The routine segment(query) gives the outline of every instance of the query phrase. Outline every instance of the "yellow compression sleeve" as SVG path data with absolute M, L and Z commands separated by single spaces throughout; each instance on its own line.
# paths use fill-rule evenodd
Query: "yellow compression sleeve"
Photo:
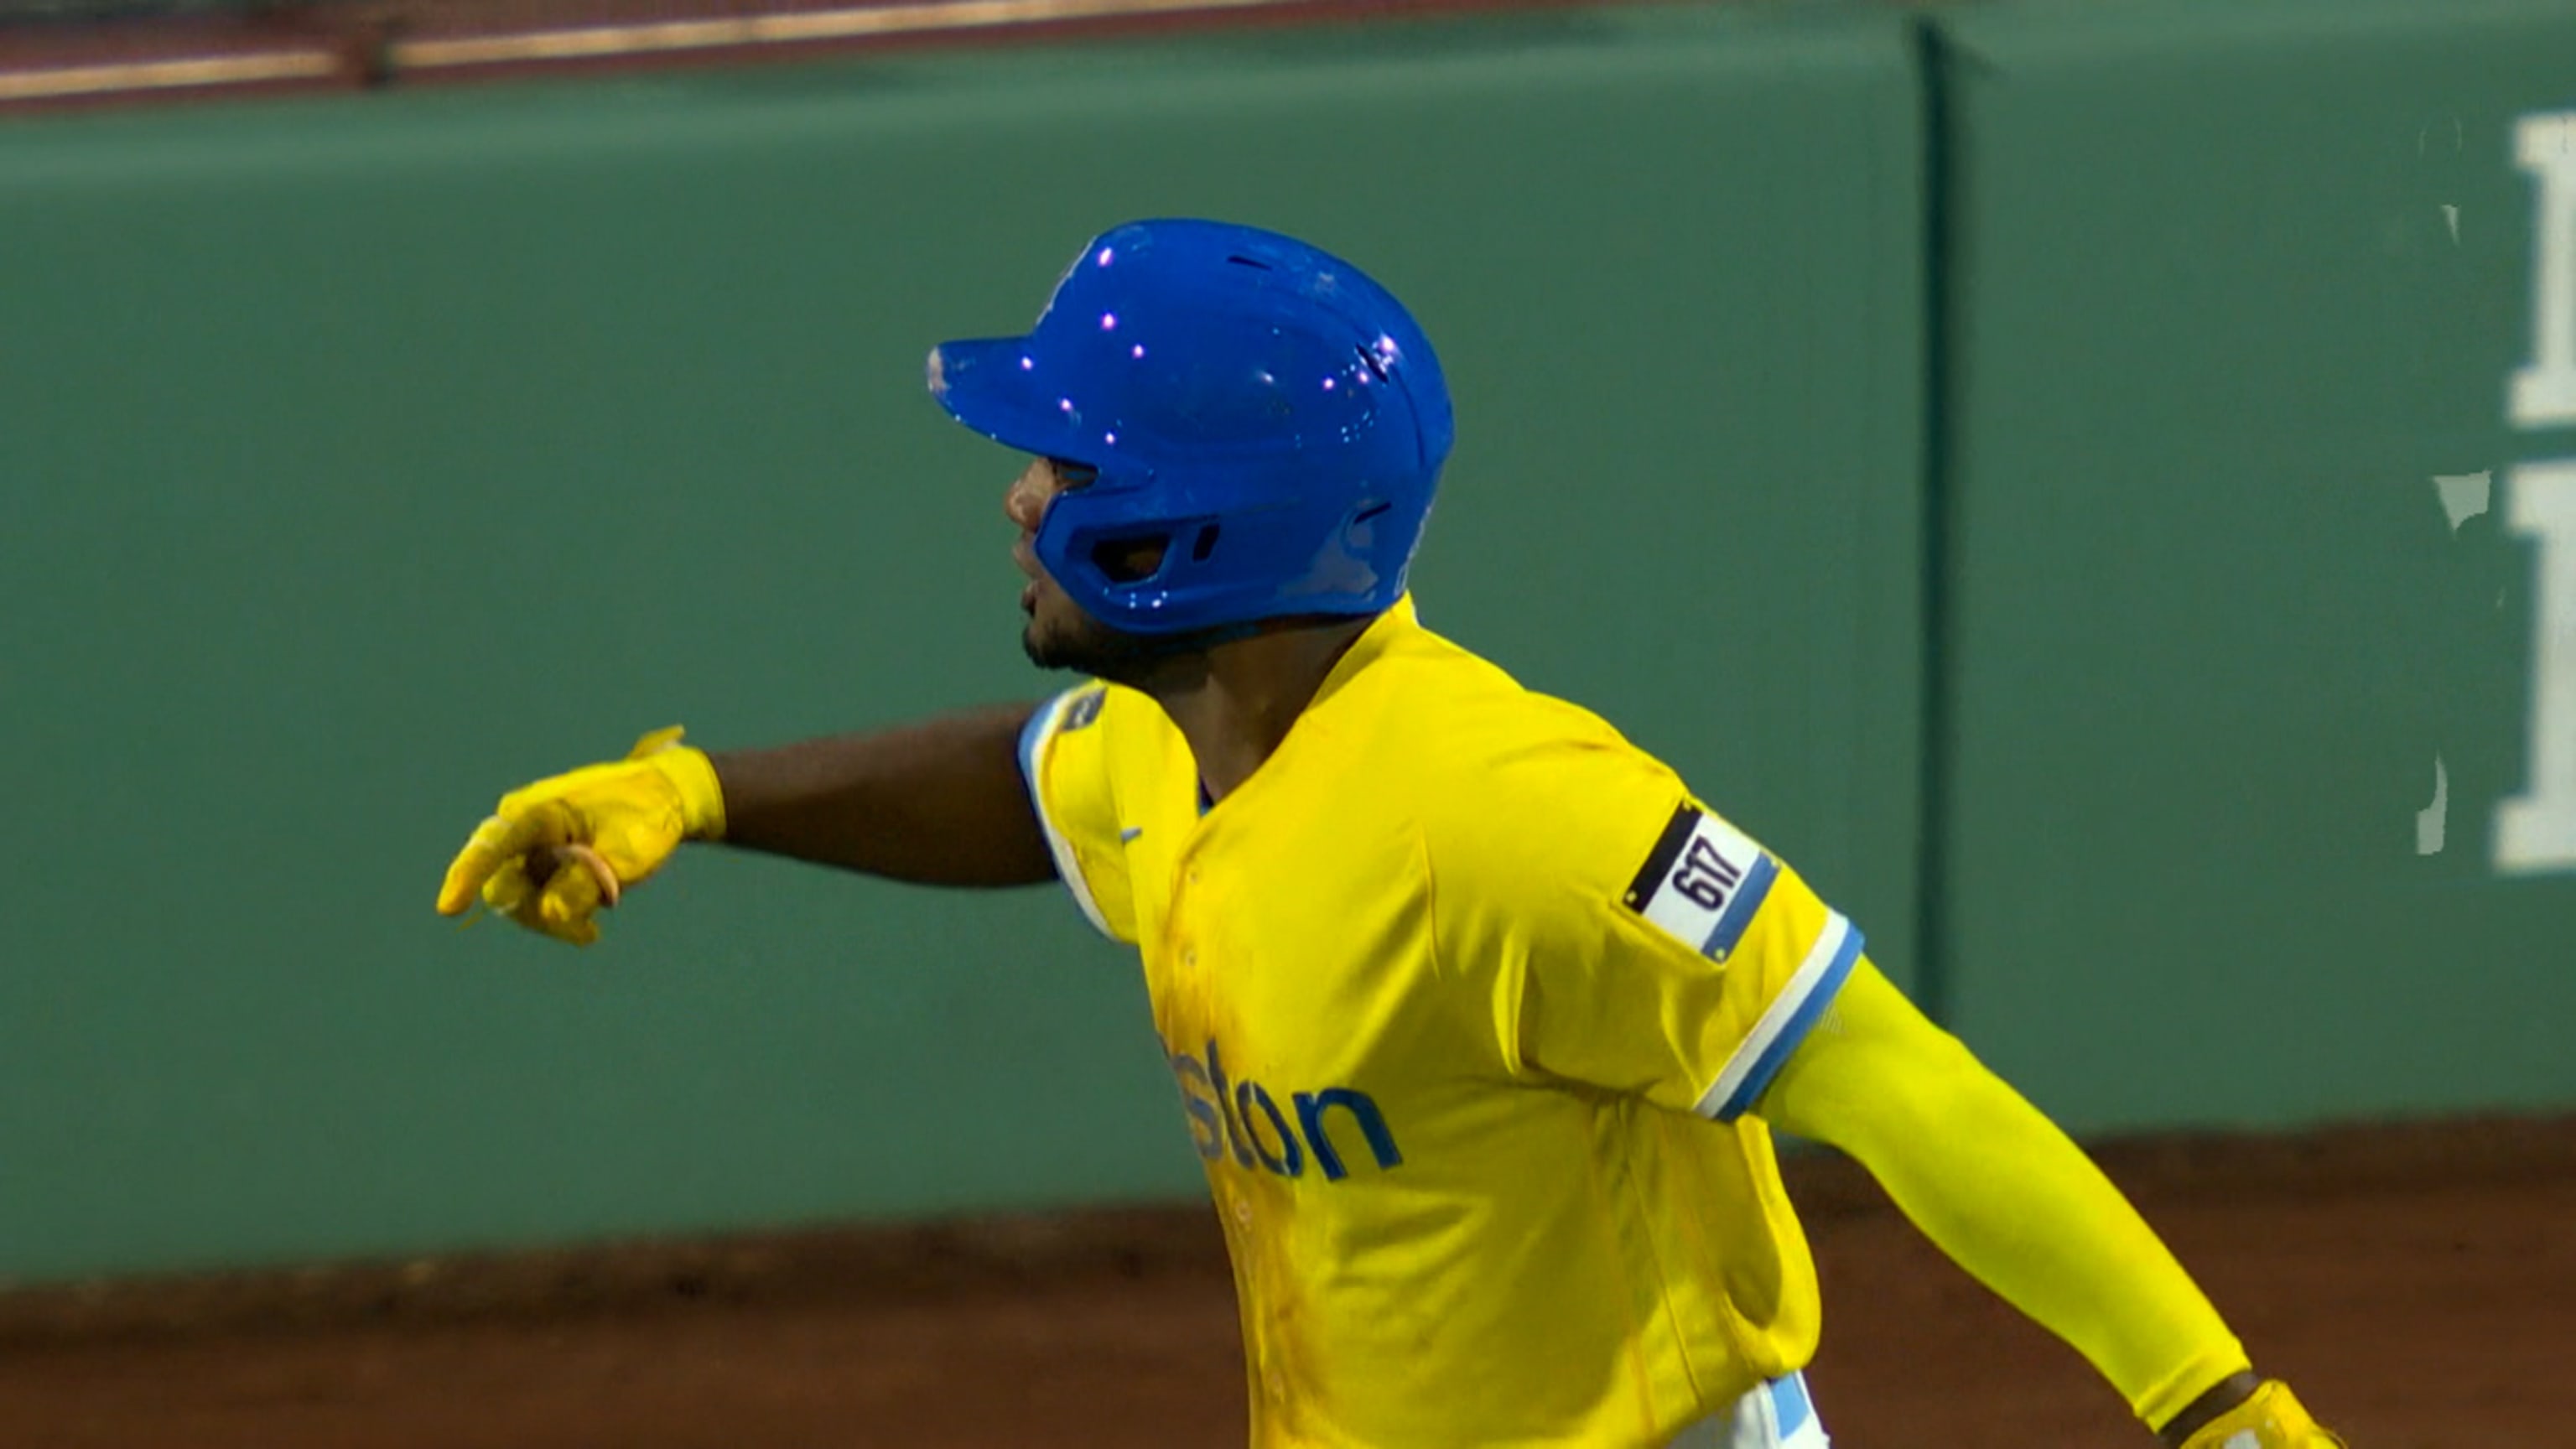
M 1859 1161 L 1940 1250 L 2019 1310 L 2068 1342 L 2117 1388 L 2149 1427 L 2161 1426 L 2202 1393 L 2249 1365 L 2241 1343 L 2136 1210 L 2067 1136 L 1949 1034 L 1934 1026 L 1864 958 L 1825 1017 L 1793 1054 L 1754 1110 L 1781 1130 L 1830 1143 Z

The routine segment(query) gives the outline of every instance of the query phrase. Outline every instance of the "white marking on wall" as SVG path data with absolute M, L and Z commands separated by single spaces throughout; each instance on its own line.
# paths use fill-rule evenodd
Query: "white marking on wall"
M 2460 209 L 2456 204 L 2443 204 L 2441 207 L 2451 239 L 2456 247 L 2460 241 L 2459 223 Z
M 2437 753 L 2435 764 L 2435 781 L 2432 803 L 2417 813 L 2416 822 L 2417 843 L 2416 850 L 2419 856 L 2438 854 L 2444 847 L 2446 835 L 2447 799 L 2447 772 L 2442 757 Z
M 2512 378 L 2510 412 L 2515 424 L 2526 427 L 2576 423 L 2576 111 L 2524 116 L 2515 127 L 2519 167 L 2536 175 L 2540 187 L 2534 271 L 2533 361 Z
M 2576 870 L 2576 459 L 2519 466 L 2510 474 L 2506 526 L 2535 541 L 2536 575 L 2527 791 L 2498 804 L 2494 849 L 2498 870 L 2511 873 Z
M 2471 474 L 2455 475 L 2434 475 L 2432 481 L 2454 534 L 2470 518 L 2485 514 L 2491 506 L 2492 469 Z

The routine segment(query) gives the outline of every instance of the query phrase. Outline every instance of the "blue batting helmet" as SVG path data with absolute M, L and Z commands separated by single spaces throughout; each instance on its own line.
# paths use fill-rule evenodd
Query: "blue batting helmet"
M 1014 448 L 1096 468 L 1090 484 L 1054 496 L 1033 544 L 1036 555 L 1072 599 L 1091 615 L 1130 633 L 1173 634 L 1296 614 L 1375 614 L 1399 598 L 1454 433 L 1449 395 L 1430 343 L 1396 298 L 1352 266 L 1286 235 L 1207 221 L 1155 220 L 1126 224 L 1092 240 L 1068 268 L 1027 336 L 944 342 L 929 355 L 929 387 L 943 408 L 966 426 Z M 1099 561 L 1148 540 L 1162 544 L 1160 563 L 1143 578 L 1115 576 Z

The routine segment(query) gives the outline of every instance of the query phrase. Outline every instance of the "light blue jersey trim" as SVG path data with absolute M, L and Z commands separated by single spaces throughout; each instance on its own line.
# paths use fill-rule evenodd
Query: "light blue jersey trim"
M 1801 1371 L 1795 1371 L 1756 1386 L 1723 1411 L 1689 1427 L 1667 1443 L 1664 1449 L 1831 1449 L 1830 1441 L 1813 1407 Z
M 1050 817 L 1039 781 L 1039 759 L 1041 751 L 1063 723 L 1068 710 L 1089 686 L 1080 686 L 1062 694 L 1035 710 L 1019 736 L 1018 754 L 1025 787 L 1059 875 L 1087 920 L 1104 936 L 1117 938 L 1096 902 L 1069 840 Z
M 1778 1436 L 1785 1440 L 1796 1434 L 1813 1416 L 1813 1408 L 1801 1374 L 1794 1372 L 1770 1383 L 1769 1387 L 1776 1415 Z
M 1855 926 L 1847 926 L 1841 944 L 1785 1024 L 1713 1116 L 1719 1121 L 1731 1121 L 1741 1115 L 1760 1095 L 1834 999 L 1863 951 L 1863 933 Z

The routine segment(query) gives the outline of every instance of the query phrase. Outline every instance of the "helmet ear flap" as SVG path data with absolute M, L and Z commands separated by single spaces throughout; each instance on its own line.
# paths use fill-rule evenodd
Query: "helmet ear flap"
M 1126 526 L 1104 529 L 1086 546 L 1074 545 L 1080 557 L 1088 561 L 1099 586 L 1119 594 L 1141 591 L 1205 588 L 1228 529 L 1223 519 L 1202 516 L 1172 520 L 1137 521 Z
M 1107 536 L 1094 542 L 1089 551 L 1090 562 L 1114 587 L 1148 582 L 1161 574 L 1170 556 L 1172 534 L 1161 531 L 1148 531 L 1131 534 Z

